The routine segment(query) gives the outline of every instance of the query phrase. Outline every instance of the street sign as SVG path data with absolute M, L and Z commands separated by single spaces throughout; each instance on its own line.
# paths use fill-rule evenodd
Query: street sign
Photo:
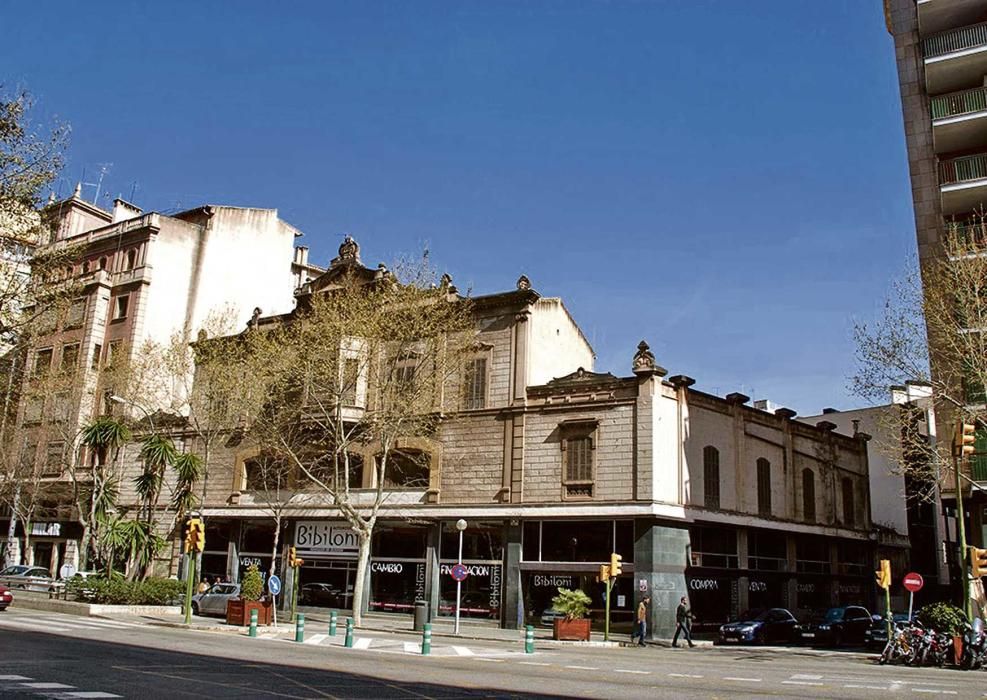
M 452 578 L 457 581 L 460 582 L 464 580 L 468 577 L 468 570 L 466 566 L 462 564 L 455 564 L 451 569 L 450 573 Z
M 924 585 L 924 579 L 920 574 L 912 572 L 906 575 L 903 580 L 903 585 L 905 589 L 912 593 L 920 591 Z
M 66 563 L 60 567 L 59 574 L 61 579 L 68 579 L 72 577 L 76 572 L 76 567 L 70 563 Z
M 271 575 L 268 580 L 267 585 L 270 593 L 275 596 L 279 595 L 282 589 L 282 584 L 280 578 L 276 575 Z

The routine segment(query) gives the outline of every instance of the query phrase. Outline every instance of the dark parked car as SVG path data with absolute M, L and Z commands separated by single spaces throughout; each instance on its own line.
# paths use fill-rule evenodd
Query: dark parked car
M 887 644 L 887 627 L 885 619 L 878 615 L 873 615 L 871 626 L 865 633 L 864 642 L 866 646 L 881 649 Z M 909 621 L 908 615 L 904 613 L 893 614 L 893 624 L 896 626 L 907 625 Z
M 864 607 L 854 606 L 828 608 L 824 613 L 814 613 L 807 623 L 798 626 L 797 633 L 800 641 L 817 646 L 830 646 L 837 647 L 846 644 L 863 644 L 866 632 L 870 629 L 872 622 L 870 613 Z
M 741 616 L 739 620 L 730 622 L 720 627 L 719 632 L 719 642 L 748 642 L 760 644 L 772 642 L 793 642 L 797 621 L 790 611 L 780 608 L 749 611 Z
M 310 583 L 302 586 L 299 592 L 299 600 L 300 604 L 308 606 L 318 606 L 341 607 L 343 604 L 343 595 L 341 590 L 329 584 L 323 583 Z

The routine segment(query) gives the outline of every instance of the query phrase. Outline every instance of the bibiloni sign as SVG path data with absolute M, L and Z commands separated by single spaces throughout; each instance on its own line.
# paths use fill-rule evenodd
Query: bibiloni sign
M 345 524 L 321 521 L 301 521 L 296 524 L 294 543 L 297 549 L 307 552 L 329 554 L 335 553 L 353 555 L 358 551 L 359 543 L 357 533 Z

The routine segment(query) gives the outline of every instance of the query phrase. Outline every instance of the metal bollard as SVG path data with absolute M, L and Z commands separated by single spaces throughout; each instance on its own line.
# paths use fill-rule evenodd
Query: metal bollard
M 257 635 L 258 612 L 256 608 L 250 610 L 249 637 L 256 637 Z
M 304 614 L 299 613 L 296 617 L 295 642 L 304 642 L 304 637 L 305 619 Z
M 421 651 L 421 655 L 429 655 L 431 650 L 431 623 L 426 623 L 424 624 Z
M 530 654 L 534 653 L 534 629 L 532 625 L 527 625 L 525 633 L 525 653 Z
M 336 611 L 332 611 L 330 616 L 329 629 L 328 635 L 334 637 L 337 633 L 337 621 L 338 615 Z
M 352 648 L 354 643 L 353 634 L 353 622 L 352 618 L 347 618 L 346 623 L 344 646 L 347 648 Z

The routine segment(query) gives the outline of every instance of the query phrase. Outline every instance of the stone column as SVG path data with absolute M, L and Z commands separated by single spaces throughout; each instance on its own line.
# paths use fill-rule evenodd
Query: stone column
M 438 615 L 440 596 L 440 547 L 442 522 L 434 524 L 430 530 L 428 536 L 426 548 L 426 598 L 429 602 L 430 619 L 434 619 Z
M 796 536 L 787 534 L 786 543 L 787 569 L 790 575 L 787 581 L 788 593 L 787 599 L 789 607 L 805 607 L 797 594 L 797 587 L 798 583 L 797 572 L 797 553 Z
M 634 572 L 634 608 L 644 596 L 650 596 L 651 600 L 648 635 L 652 638 L 671 638 L 675 628 L 675 614 L 679 599 L 687 594 L 685 574 L 690 546 L 689 532 L 687 528 L 660 524 L 654 521 L 638 520 L 635 527 Z
M 506 629 L 516 629 L 523 625 L 522 604 L 520 585 L 521 537 L 522 527 L 520 521 L 512 521 L 505 529 L 505 545 L 503 577 L 502 583 L 503 591 L 502 626 Z
M 750 578 L 748 574 L 738 576 L 737 582 L 738 590 L 738 595 L 737 610 L 732 610 L 730 615 L 735 616 L 741 612 L 749 609 Z M 738 565 L 739 570 L 746 572 L 749 568 L 748 545 L 748 530 L 741 528 L 736 531 L 737 537 Z

